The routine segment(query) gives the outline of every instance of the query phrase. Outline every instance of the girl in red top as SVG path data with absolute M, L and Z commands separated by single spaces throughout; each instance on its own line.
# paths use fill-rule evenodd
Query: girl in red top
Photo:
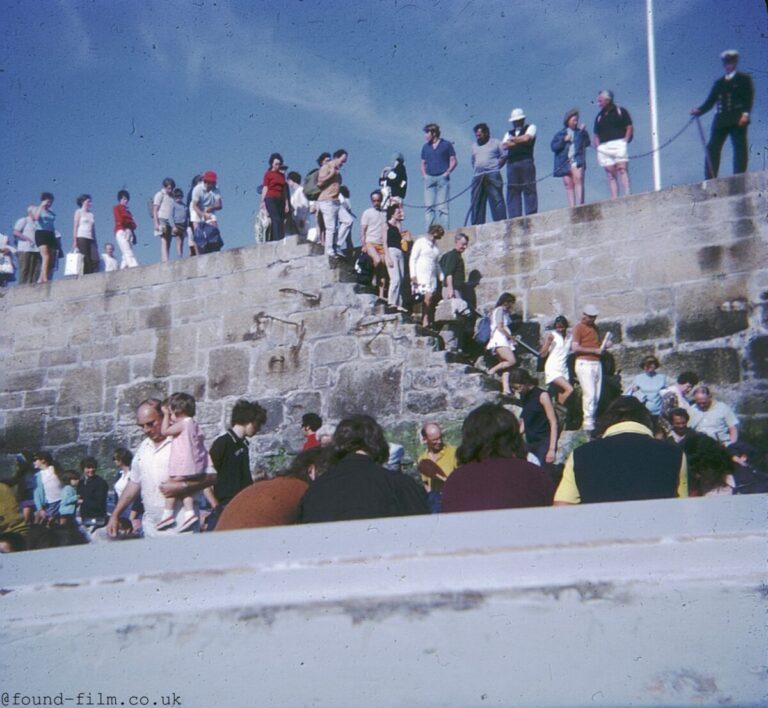
M 270 168 L 266 171 L 263 179 L 262 202 L 265 206 L 269 215 L 271 224 L 271 241 L 283 240 L 284 236 L 284 228 L 285 218 L 289 212 L 289 204 L 286 178 L 284 172 L 283 157 L 278 153 L 273 153 L 269 159 Z
M 120 190 L 117 195 L 118 203 L 113 209 L 115 224 L 114 232 L 117 242 L 122 254 L 120 269 L 139 266 L 138 262 L 133 252 L 132 248 L 136 240 L 134 232 L 136 228 L 136 224 L 130 211 L 127 206 L 131 196 L 127 190 Z

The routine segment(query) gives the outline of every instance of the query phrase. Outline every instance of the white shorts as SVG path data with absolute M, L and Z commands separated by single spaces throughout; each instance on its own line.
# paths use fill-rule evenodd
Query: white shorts
M 602 167 L 610 167 L 622 162 L 628 162 L 627 142 L 623 139 L 618 139 L 599 144 L 597 148 L 597 158 L 598 164 Z

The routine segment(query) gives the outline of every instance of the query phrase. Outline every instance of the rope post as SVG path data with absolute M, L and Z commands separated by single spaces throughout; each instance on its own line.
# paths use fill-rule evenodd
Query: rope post
M 705 160 L 707 168 L 707 179 L 714 178 L 715 175 L 710 155 L 706 144 L 706 140 L 699 116 L 697 114 L 695 118 L 699 134 L 705 155 Z

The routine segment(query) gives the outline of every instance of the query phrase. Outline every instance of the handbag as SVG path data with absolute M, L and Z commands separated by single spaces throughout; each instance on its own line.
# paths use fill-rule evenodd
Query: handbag
M 84 256 L 75 249 L 72 253 L 66 253 L 64 275 L 67 276 L 78 276 L 83 274 L 84 270 Z
M 13 275 L 15 271 L 13 261 L 10 255 L 0 255 L 0 274 L 5 275 Z

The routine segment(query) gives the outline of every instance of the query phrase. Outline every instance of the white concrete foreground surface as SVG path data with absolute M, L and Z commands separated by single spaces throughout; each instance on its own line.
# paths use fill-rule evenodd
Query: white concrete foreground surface
M 493 512 L 267 529 L 33 552 L 0 558 L 0 705 L 84 705 L 180 705 L 188 707 L 393 706 L 635 706 L 768 705 L 768 495 L 743 497 L 612 504 L 575 508 Z

